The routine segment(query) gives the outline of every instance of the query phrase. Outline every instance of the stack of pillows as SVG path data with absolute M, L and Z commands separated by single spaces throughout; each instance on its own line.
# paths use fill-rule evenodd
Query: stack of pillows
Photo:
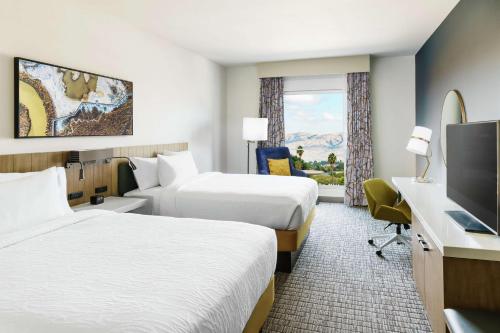
M 161 186 L 163 187 L 179 185 L 199 174 L 192 155 L 190 151 L 174 152 L 167 151 L 154 158 L 130 157 L 131 161 L 137 166 L 136 170 L 133 170 L 134 176 L 138 186 L 141 191 L 154 187 Z

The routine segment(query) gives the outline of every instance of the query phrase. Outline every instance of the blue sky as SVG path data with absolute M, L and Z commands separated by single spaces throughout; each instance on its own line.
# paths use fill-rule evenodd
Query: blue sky
M 327 93 L 293 94 L 285 94 L 284 100 L 285 114 L 285 129 L 286 133 L 303 132 L 309 132 L 319 134 L 342 132 L 344 131 L 344 96 L 342 92 L 331 92 Z

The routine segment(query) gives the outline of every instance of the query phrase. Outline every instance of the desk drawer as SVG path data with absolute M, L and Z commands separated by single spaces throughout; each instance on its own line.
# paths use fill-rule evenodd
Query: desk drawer
M 443 258 L 441 253 L 424 229 L 416 216 L 412 215 L 412 220 L 413 238 L 412 236 L 413 252 L 413 265 L 414 275 L 419 293 L 421 294 L 426 311 L 434 332 L 438 333 L 445 332 L 445 324 L 443 315 L 444 303 L 443 274 Z
M 413 273 L 414 279 L 415 280 L 417 289 L 423 301 L 425 302 L 425 257 L 425 253 L 422 248 L 419 235 L 423 235 L 423 230 L 422 226 L 416 217 L 413 214 L 412 219 L 412 224 L 411 228 L 412 232 L 412 241 L 411 239 L 412 247 Z

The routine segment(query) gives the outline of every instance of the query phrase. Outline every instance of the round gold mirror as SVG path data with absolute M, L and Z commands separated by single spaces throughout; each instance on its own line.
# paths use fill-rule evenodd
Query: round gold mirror
M 440 130 L 441 138 L 440 137 L 441 144 L 441 148 L 443 159 L 446 166 L 447 161 L 446 158 L 446 129 L 447 125 L 452 124 L 466 123 L 467 121 L 464 102 L 460 93 L 456 90 L 452 90 L 447 93 L 444 101 L 442 110 L 441 119 L 441 126 Z

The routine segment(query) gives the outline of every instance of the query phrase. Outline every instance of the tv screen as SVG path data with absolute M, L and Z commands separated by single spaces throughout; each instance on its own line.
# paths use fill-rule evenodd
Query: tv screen
M 451 125 L 447 125 L 447 196 L 495 232 L 498 232 L 498 158 L 498 121 Z
M 15 86 L 15 138 L 52 137 L 133 135 L 133 86 L 132 82 L 64 67 L 16 57 L 14 62 Z

